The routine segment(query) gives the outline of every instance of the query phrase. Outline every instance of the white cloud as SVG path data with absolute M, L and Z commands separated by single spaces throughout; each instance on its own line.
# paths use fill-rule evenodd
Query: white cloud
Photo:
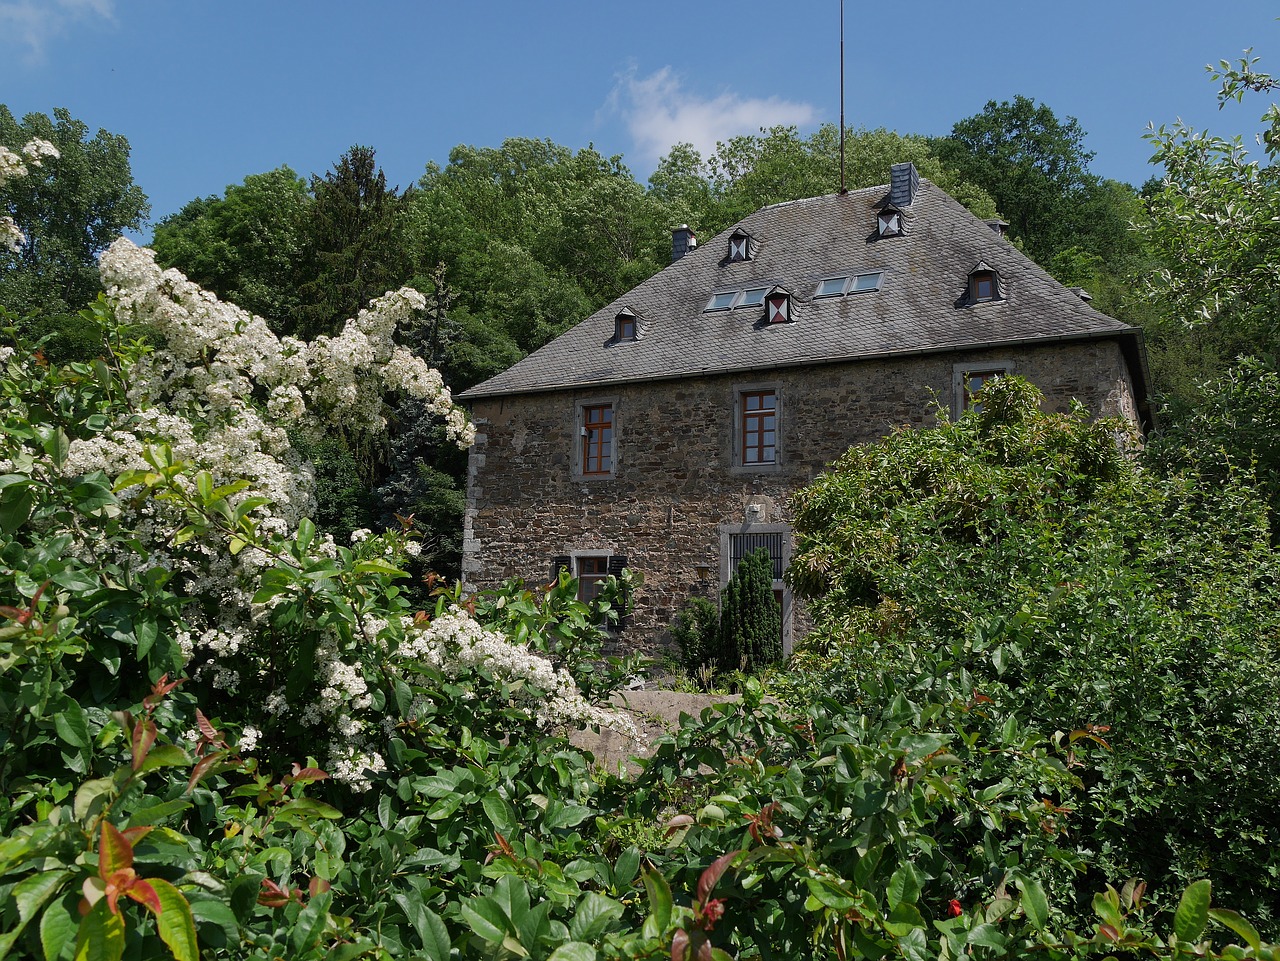
M 815 121 L 818 112 L 812 105 L 778 98 L 744 98 L 727 91 L 713 98 L 701 98 L 682 89 L 681 79 L 667 66 L 647 76 L 639 77 L 634 69 L 621 76 L 609 98 L 608 109 L 623 116 L 642 161 L 655 162 L 676 143 L 687 142 L 693 144 L 705 158 L 713 152 L 717 142 L 736 135 L 755 133 L 759 128 L 780 125 L 807 126 Z
M 26 51 L 26 60 L 32 64 L 43 60 L 47 42 L 62 33 L 72 24 L 88 18 L 102 18 L 108 21 L 114 20 L 114 0 L 0 0 L 0 36 L 8 43 L 0 42 L 0 48 L 10 45 L 24 47 Z

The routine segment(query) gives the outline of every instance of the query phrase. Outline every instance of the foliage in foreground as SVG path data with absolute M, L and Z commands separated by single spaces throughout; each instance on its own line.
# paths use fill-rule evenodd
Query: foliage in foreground
M 1246 921 L 1210 908 L 1208 883 L 1192 886 L 1168 925 L 1173 895 L 1148 905 L 1138 884 L 1107 890 L 1081 910 L 1073 880 L 1084 866 L 1074 814 L 1100 746 L 1087 728 L 1047 737 L 992 702 L 977 671 L 866 676 L 866 708 L 821 696 L 794 710 L 748 696 L 685 721 L 634 781 L 602 774 L 548 722 L 585 690 L 604 693 L 631 667 L 601 671 L 599 623 L 612 609 L 580 605 L 572 581 L 469 598 L 441 591 L 434 608 L 411 617 L 400 588 L 404 539 L 393 534 L 328 551 L 307 521 L 285 534 L 254 521 L 235 484 L 214 486 L 198 466 L 150 449 L 148 472 L 77 474 L 66 468 L 69 431 L 104 429 L 122 398 L 114 373 L 84 364 L 59 371 L 20 361 L 15 351 L 4 371 L 8 467 L 0 491 L 0 591 L 13 602 L 0 611 L 0 728 L 5 738 L 0 840 L 0 945 L 11 957 L 340 958 L 520 958 L 586 961 L 599 958 L 866 957 L 1096 957 L 1124 952 L 1165 957 L 1216 954 L 1203 938 L 1240 938 L 1230 957 L 1272 956 Z M 382 723 L 365 733 L 363 762 L 349 756 L 345 772 L 316 765 L 313 729 L 249 693 L 274 687 L 246 673 L 237 692 L 215 688 L 216 670 L 193 680 L 179 636 L 195 608 L 181 578 L 136 547 L 153 536 L 143 502 L 177 505 L 184 523 L 167 534 L 207 548 L 212 562 L 227 548 L 262 555 L 249 645 L 298 689 L 294 711 L 338 681 L 334 665 L 347 665 Z M 316 656 L 332 632 L 344 640 L 340 658 Z
M 1090 420 L 1086 412 L 1043 414 L 1034 387 L 1011 377 L 985 387 L 982 409 L 930 431 L 899 431 L 879 443 L 852 450 L 801 497 L 797 519 L 798 549 L 789 575 L 797 589 L 813 599 L 823 646 L 813 653 L 828 692 L 842 669 L 850 698 L 873 704 L 865 682 L 882 670 L 899 679 L 939 677 L 966 669 L 994 708 L 1042 731 L 1086 729 L 1109 746 L 1081 761 L 1085 792 L 1072 804 L 1076 851 L 1091 863 L 1080 898 L 1108 877 L 1140 876 L 1163 902 L 1195 878 L 1207 877 L 1232 901 L 1271 923 L 1280 915 L 1275 809 L 1280 802 L 1280 732 L 1277 567 L 1264 504 L 1227 470 L 1210 475 L 1153 472 L 1116 442 L 1119 424 Z

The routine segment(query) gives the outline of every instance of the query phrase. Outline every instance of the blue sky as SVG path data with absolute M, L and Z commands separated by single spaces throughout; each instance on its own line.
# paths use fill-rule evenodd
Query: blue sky
M 287 164 L 303 175 L 324 172 L 353 143 L 374 146 L 391 182 L 405 187 L 419 177 L 428 160 L 444 164 L 455 144 L 498 145 L 505 137 L 536 137 L 621 155 L 642 181 L 671 143 L 687 139 L 707 151 L 717 140 L 778 122 L 808 130 L 839 117 L 838 0 L 623 3 L 610 0 L 306 0 L 0 0 L 0 100 L 17 115 L 64 106 L 85 122 L 129 137 L 135 179 L 152 199 L 154 221 L 251 174 Z M 1181 117 L 1196 127 L 1251 137 L 1264 105 L 1257 101 L 1219 112 L 1203 65 L 1253 49 L 1266 67 L 1280 73 L 1280 5 L 1273 0 L 1078 0 L 882 1 L 846 0 L 846 121 L 853 126 L 886 127 L 906 133 L 945 134 L 955 121 L 981 111 L 986 101 L 1024 94 L 1081 121 L 1097 174 L 1139 184 L 1151 175 L 1143 129 Z

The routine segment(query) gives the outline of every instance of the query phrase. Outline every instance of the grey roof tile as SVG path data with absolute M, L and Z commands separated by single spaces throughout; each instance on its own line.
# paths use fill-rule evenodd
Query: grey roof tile
M 930 181 L 922 179 L 910 213 L 910 232 L 886 240 L 876 237 L 876 213 L 887 197 L 886 186 L 784 203 L 759 210 L 697 248 L 507 370 L 459 395 L 464 399 L 838 361 L 909 353 L 1058 340 L 1137 336 L 1137 330 L 1096 311 Z M 712 291 L 780 284 L 793 293 L 793 323 L 763 325 L 764 307 L 704 312 Z M 826 276 L 884 270 L 880 290 L 815 300 L 816 284 Z M 982 262 L 999 272 L 1003 300 L 967 305 L 967 274 Z M 641 317 L 641 336 L 632 342 L 613 343 L 615 315 L 626 305 Z M 752 260 L 728 262 L 728 237 L 738 228 L 753 235 Z

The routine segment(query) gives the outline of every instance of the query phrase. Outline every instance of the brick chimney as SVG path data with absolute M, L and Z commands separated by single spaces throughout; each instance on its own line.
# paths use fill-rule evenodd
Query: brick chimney
M 917 170 L 912 162 L 892 164 L 891 171 L 889 203 L 898 208 L 905 208 L 911 205 L 918 190 L 919 178 Z
M 686 223 L 672 230 L 672 245 L 671 262 L 673 263 L 681 259 L 684 255 L 697 246 L 697 239 L 692 229 Z

